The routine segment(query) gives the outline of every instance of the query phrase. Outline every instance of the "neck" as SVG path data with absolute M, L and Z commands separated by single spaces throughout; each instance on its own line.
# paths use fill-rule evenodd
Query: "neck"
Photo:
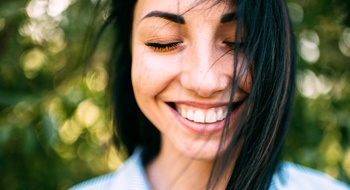
M 162 147 L 159 154 L 151 163 L 146 166 L 146 172 L 152 189 L 157 190 L 169 189 L 200 190 L 206 189 L 207 183 L 209 179 L 213 165 L 213 160 L 197 160 L 187 157 L 176 151 L 170 151 L 175 149 L 171 144 L 163 143 Z M 226 183 L 229 178 L 225 177 L 217 183 L 216 189 L 225 189 Z

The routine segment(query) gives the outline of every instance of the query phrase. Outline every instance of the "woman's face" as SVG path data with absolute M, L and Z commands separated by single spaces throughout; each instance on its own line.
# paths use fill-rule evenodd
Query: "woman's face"
M 137 103 L 142 111 L 161 133 L 162 145 L 162 151 L 177 152 L 189 157 L 197 159 L 212 160 L 217 153 L 228 107 L 226 105 L 235 105 L 233 111 L 229 113 L 230 129 L 230 136 L 223 142 L 224 148 L 232 136 L 243 109 L 251 87 L 251 78 L 247 71 L 245 73 L 234 96 L 233 101 L 229 102 L 232 85 L 235 81 L 233 74 L 233 65 L 234 57 L 232 45 L 242 43 L 242 40 L 235 39 L 235 31 L 236 23 L 234 19 L 235 9 L 230 8 L 224 1 L 214 5 L 215 1 L 208 1 L 198 4 L 197 0 L 176 1 L 154 0 L 139 0 L 135 6 L 132 36 L 132 83 Z M 239 55 L 238 71 L 242 65 L 243 56 Z

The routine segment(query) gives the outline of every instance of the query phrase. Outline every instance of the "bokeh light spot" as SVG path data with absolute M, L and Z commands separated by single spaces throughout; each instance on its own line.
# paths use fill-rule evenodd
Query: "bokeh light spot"
M 48 15 L 53 16 L 51 17 L 56 17 L 62 14 L 62 12 L 66 10 L 72 2 L 71 0 L 51 0 L 49 1 L 48 10 Z
M 320 42 L 318 34 L 315 31 L 311 30 L 303 30 L 300 35 L 299 48 L 299 52 L 302 58 L 308 62 L 310 63 L 314 63 L 317 62 L 320 56 L 320 52 L 319 47 L 318 48 Z
M 29 17 L 34 18 L 39 18 L 43 16 L 45 14 L 47 5 L 48 4 L 46 0 L 34 0 L 30 1 L 26 8 L 26 11 Z
M 343 55 L 350 57 L 350 29 L 349 27 L 344 29 L 341 37 L 339 40 L 339 48 Z
M 100 111 L 98 107 L 90 100 L 86 100 L 82 102 L 81 102 L 78 107 L 76 111 L 76 116 L 79 122 L 80 122 L 86 126 L 90 126 L 94 124 L 98 119 L 100 115 Z
M 65 113 L 62 107 L 62 102 L 60 98 L 54 97 L 56 98 L 53 98 L 48 101 L 47 102 L 45 107 L 50 118 L 54 118 L 53 119 L 58 122 L 56 123 L 63 121 L 65 117 Z
M 348 177 L 350 178 L 350 148 L 349 148 L 346 153 L 344 157 L 343 164 L 342 164 L 345 171 Z
M 109 149 L 108 156 L 108 168 L 113 171 L 114 170 L 116 169 L 121 165 L 122 161 L 118 155 L 116 148 L 113 146 L 112 145 Z
M 316 76 L 314 72 L 310 70 L 304 70 L 306 71 L 301 71 L 297 79 L 297 85 L 298 89 L 301 93 L 304 96 L 313 99 L 317 98 L 320 95 L 329 93 L 332 88 L 334 83 L 330 79 L 325 76 L 321 75 L 320 76 Z
M 334 178 L 336 178 L 339 174 L 339 170 L 336 166 L 332 165 L 334 166 L 328 166 L 325 168 L 325 172 L 330 176 Z
M 21 61 L 21 65 L 24 71 L 25 76 L 28 78 L 33 78 L 36 76 L 37 76 L 39 70 L 41 69 L 45 62 L 46 56 L 40 49 L 36 48 L 34 48 L 24 54 Z
M 304 17 L 304 13 L 303 9 L 299 4 L 295 3 L 291 3 L 293 2 L 289 3 L 288 2 L 288 6 L 290 13 L 291 19 L 293 23 L 297 24 L 302 22 Z
M 342 34 L 342 38 L 346 46 L 350 48 L 350 27 L 348 27 L 344 29 Z
M 80 135 L 82 131 L 82 129 L 79 124 L 75 121 L 71 119 L 67 119 L 59 129 L 59 135 L 63 143 L 64 142 L 66 144 L 72 144 L 77 140 Z
M 95 91 L 101 91 L 105 89 L 107 85 L 108 81 L 108 75 L 106 71 L 103 67 L 98 67 L 88 72 L 86 79 L 86 83 L 89 89 Z
M 83 160 L 88 161 L 88 162 L 93 160 L 95 155 L 93 154 L 91 150 L 93 149 L 88 145 L 90 144 L 84 143 L 83 143 L 79 145 L 77 153 L 79 157 Z
M 337 164 L 340 159 L 341 161 L 342 154 L 341 147 L 338 142 L 334 140 L 335 141 L 331 142 L 327 148 L 325 156 L 326 156 L 327 163 L 330 165 L 335 165 Z

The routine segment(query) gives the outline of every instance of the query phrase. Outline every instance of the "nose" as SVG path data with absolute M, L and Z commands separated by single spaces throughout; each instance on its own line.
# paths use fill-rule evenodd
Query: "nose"
M 213 45 L 209 45 L 205 46 L 201 46 L 186 52 L 183 58 L 182 71 L 180 77 L 180 82 L 182 86 L 188 90 L 195 92 L 198 95 L 202 97 L 209 97 L 214 96 L 223 92 L 227 89 L 231 79 L 230 73 L 233 73 L 229 66 L 233 64 L 224 62 L 228 60 L 223 53 L 216 50 Z

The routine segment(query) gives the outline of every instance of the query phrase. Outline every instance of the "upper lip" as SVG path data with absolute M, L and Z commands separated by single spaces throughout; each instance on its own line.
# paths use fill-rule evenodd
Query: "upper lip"
M 216 108 L 217 107 L 227 106 L 230 103 L 226 102 L 210 103 L 204 103 L 192 101 L 177 101 L 173 103 L 178 104 L 182 104 L 187 105 L 193 107 L 204 109 Z
M 207 109 L 221 107 L 226 106 L 230 104 L 229 102 L 221 102 L 209 103 L 205 103 L 193 101 L 176 101 L 171 103 L 178 104 L 182 104 L 198 108 L 203 109 Z M 244 101 L 246 99 L 244 98 L 237 100 L 233 102 L 232 103 L 232 104 Z

